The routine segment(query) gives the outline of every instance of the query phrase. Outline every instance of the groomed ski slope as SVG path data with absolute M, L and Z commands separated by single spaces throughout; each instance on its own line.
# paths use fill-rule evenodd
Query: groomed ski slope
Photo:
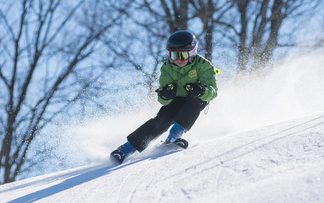
M 186 151 L 176 151 L 167 147 L 161 147 L 157 141 L 148 150 L 141 154 L 136 154 L 129 158 L 123 165 L 115 167 L 109 162 L 36 177 L 0 186 L 0 202 L 100 202 L 223 202 L 324 202 L 324 113 L 267 126 L 250 131 L 223 136 L 219 136 L 215 139 L 198 142 L 189 139 L 191 146 Z

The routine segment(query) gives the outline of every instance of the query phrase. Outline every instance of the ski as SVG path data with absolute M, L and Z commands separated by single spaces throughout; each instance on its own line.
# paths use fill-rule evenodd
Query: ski
M 183 149 L 187 149 L 189 145 L 189 142 L 186 140 L 182 138 L 177 138 L 175 141 L 171 142 L 167 140 L 163 142 L 162 140 L 162 142 L 164 146 L 169 146 L 172 148 L 167 147 L 167 148 L 163 150 L 165 150 L 176 149 L 173 147 L 175 147 L 179 150 L 175 150 L 177 151 Z M 126 157 L 122 150 L 121 151 L 119 147 L 118 149 L 114 150 L 110 155 L 110 159 L 114 165 L 119 165 L 123 163 Z
M 186 140 L 182 138 L 178 138 L 173 142 L 166 141 L 163 143 L 168 145 L 172 144 L 175 145 L 183 149 L 187 149 L 189 145 L 189 142 Z

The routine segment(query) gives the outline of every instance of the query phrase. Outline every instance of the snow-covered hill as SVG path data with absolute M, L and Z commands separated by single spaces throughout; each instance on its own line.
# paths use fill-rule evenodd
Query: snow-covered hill
M 122 165 L 117 167 L 107 162 L 27 179 L 0 186 L 0 202 L 97 202 L 227 202 L 324 202 L 324 113 L 310 116 L 248 131 L 224 136 L 217 136 L 213 139 L 198 142 L 189 138 L 191 145 L 187 150 L 179 151 L 162 146 L 157 142 L 141 154 L 136 153 Z
M 232 81 L 224 78 L 219 83 L 218 97 L 211 104 L 207 115 L 202 114 L 194 126 L 185 136 L 190 141 L 190 147 L 182 152 L 163 146 L 159 143 L 163 136 L 142 153 L 136 153 L 120 166 L 113 166 L 107 159 L 107 154 L 125 141 L 126 136 L 149 118 L 154 116 L 160 106 L 144 108 L 134 112 L 127 112 L 123 115 L 95 119 L 79 124 L 73 123 L 53 131 L 53 139 L 46 139 L 46 143 L 53 147 L 56 159 L 43 164 L 61 165 L 68 168 L 87 163 L 93 164 L 77 168 L 31 178 L 0 186 L 0 202 L 129 202 L 245 202 L 324 202 L 324 93 L 323 51 L 300 56 L 289 57 L 275 65 L 275 69 L 246 76 L 239 76 Z M 48 173 L 46 167 L 32 172 L 38 174 Z

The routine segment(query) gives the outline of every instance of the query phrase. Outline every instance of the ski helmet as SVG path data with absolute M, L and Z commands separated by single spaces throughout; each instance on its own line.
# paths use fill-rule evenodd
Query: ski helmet
M 193 33 L 187 30 L 180 30 L 175 32 L 168 38 L 166 47 L 169 52 L 172 51 L 188 51 L 191 58 L 195 56 L 197 53 L 198 45 L 198 41 Z

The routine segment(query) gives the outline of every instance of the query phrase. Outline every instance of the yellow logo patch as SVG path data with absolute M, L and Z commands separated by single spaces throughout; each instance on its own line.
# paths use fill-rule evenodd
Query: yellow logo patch
M 190 72 L 189 70 L 188 76 L 191 78 L 197 78 L 197 74 L 196 70 L 191 70 Z

